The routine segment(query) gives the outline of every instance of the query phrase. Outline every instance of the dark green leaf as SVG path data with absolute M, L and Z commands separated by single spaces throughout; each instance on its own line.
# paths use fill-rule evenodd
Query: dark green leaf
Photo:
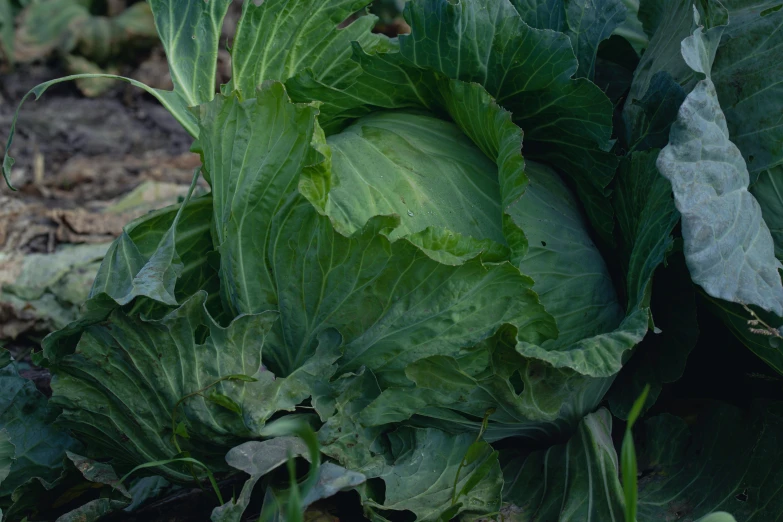
M 145 320 L 128 316 L 116 309 L 106 323 L 87 327 L 74 351 L 50 358 L 51 366 L 58 376 L 53 385 L 53 400 L 64 408 L 61 421 L 89 441 L 94 451 L 110 455 L 118 461 L 132 464 L 170 459 L 177 451 L 170 440 L 172 408 L 183 398 L 218 380 L 211 389 L 232 399 L 241 408 L 242 416 L 198 396 L 185 398 L 175 413 L 186 425 L 191 439 L 183 441 L 183 448 L 200 459 L 212 462 L 238 437 L 248 437 L 259 431 L 270 416 L 280 409 L 292 409 L 308 396 L 316 379 L 328 378 L 337 340 L 327 341 L 306 364 L 288 378 L 276 378 L 261 363 L 268 331 L 277 316 L 273 312 L 238 317 L 227 327 L 218 326 L 204 308 L 205 293 L 200 292 L 160 320 Z M 162 472 L 178 480 L 188 480 L 189 475 L 176 466 L 163 466 Z M 221 373 L 250 375 L 258 381 L 221 380 Z M 208 334 L 204 341 L 194 339 L 200 324 Z
M 501 456 L 505 481 L 503 492 L 503 500 L 516 506 L 529 516 L 530 521 L 580 522 L 587 520 L 623 520 L 623 494 L 618 475 L 617 455 L 613 446 L 611 436 L 611 416 L 607 410 L 602 409 L 589 415 L 581 422 L 576 433 L 567 444 L 528 454 L 513 451 Z
M 57 414 L 57 410 L 49 405 L 45 396 L 35 388 L 34 383 L 20 376 L 14 362 L 0 369 L 0 428 L 14 448 L 13 459 L 8 474 L 0 485 L 0 498 L 9 495 L 19 486 L 33 478 L 38 478 L 51 482 L 57 479 L 63 470 L 63 462 L 66 450 L 77 448 L 78 444 L 63 430 L 51 424 Z
M 644 424 L 644 444 L 639 451 L 639 467 L 643 475 L 639 482 L 639 522 L 661 522 L 675 516 L 685 520 L 695 520 L 714 511 L 727 511 L 739 520 L 771 520 L 780 514 L 783 504 L 783 496 L 780 492 L 782 452 L 780 442 L 783 431 L 783 410 L 780 403 L 757 403 L 749 415 L 732 406 L 717 403 L 699 414 L 696 424 L 691 428 L 680 418 L 665 414 L 647 420 Z
M 206 399 L 231 411 L 240 415 L 242 414 L 242 410 L 235 400 L 225 395 L 218 393 L 212 390 L 206 394 Z
M 728 130 L 732 140 L 740 150 L 747 164 L 752 182 L 764 171 L 777 178 L 781 176 L 778 168 L 783 162 L 783 134 L 781 130 L 779 115 L 783 112 L 783 99 L 778 91 L 783 75 L 778 65 L 777 52 L 783 42 L 783 14 L 778 0 L 726 0 L 722 2 L 729 10 L 729 22 L 722 43 L 718 49 L 712 71 L 712 75 L 721 105 L 726 116 Z

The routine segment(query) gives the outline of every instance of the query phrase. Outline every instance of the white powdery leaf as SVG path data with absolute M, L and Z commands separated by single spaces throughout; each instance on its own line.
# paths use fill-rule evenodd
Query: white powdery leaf
M 778 270 L 782 266 L 775 257 L 772 236 L 762 217 L 760 205 L 748 190 L 749 176 L 745 162 L 738 148 L 730 141 L 725 117 L 720 107 L 714 85 L 708 78 L 699 82 L 680 107 L 677 120 L 672 127 L 669 144 L 660 152 L 656 167 L 672 184 L 676 206 L 681 214 L 685 256 L 692 279 L 711 296 L 729 301 L 754 305 L 783 317 L 783 288 Z

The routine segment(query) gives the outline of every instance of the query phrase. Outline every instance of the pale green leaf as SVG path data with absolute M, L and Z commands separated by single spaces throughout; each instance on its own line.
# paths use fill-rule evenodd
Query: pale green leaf
M 192 1 L 188 0 L 151 0 L 150 5 L 154 15 L 156 26 L 167 55 L 171 78 L 174 85 L 174 93 L 179 96 L 186 107 L 193 107 L 212 100 L 216 92 L 216 80 L 217 54 L 222 25 L 231 0 Z
M 757 306 L 783 317 L 783 288 L 778 270 L 780 263 L 774 256 L 774 246 L 771 234 L 763 220 L 759 204 L 748 191 L 749 177 L 745 162 L 736 146 L 731 141 L 712 81 L 707 79 L 699 82 L 680 108 L 677 122 L 672 126 L 669 145 L 661 151 L 657 161 L 658 170 L 672 183 L 677 208 L 681 214 L 685 256 L 693 281 L 713 297 Z
M 266 80 L 285 81 L 308 68 L 317 80 L 327 78 L 333 70 L 339 70 L 341 74 L 348 74 L 358 66 L 350 58 L 352 53 L 351 42 L 357 42 L 363 46 L 373 46 L 380 36 L 370 33 L 377 19 L 375 16 L 361 16 L 344 27 L 339 26 L 353 14 L 369 5 L 369 0 L 267 0 L 262 3 L 249 1 L 244 3 L 242 16 L 238 24 L 233 42 L 232 59 L 232 86 L 245 98 L 253 98 L 255 90 Z
M 255 485 L 266 474 L 287 462 L 289 458 L 307 454 L 307 448 L 303 441 L 297 437 L 278 437 L 264 441 L 254 441 L 246 442 L 231 449 L 226 455 L 226 461 L 230 467 L 246 472 L 250 477 L 245 483 L 239 495 L 224 505 L 214 508 L 211 515 L 212 522 L 239 522 L 250 502 Z
M 312 488 L 307 493 L 302 500 L 302 506 L 307 507 L 319 500 L 331 497 L 341 491 L 353 489 L 364 483 L 368 479 L 363 474 L 352 471 L 337 465 L 330 462 L 325 462 L 319 467 L 317 477 Z
M 435 354 L 452 354 L 491 335 L 503 324 L 509 323 L 518 326 L 520 339 L 536 342 L 555 335 L 552 318 L 545 312 L 530 288 L 533 282 L 508 263 L 484 264 L 477 258 L 456 267 L 436 263 L 404 239 L 391 244 L 380 232 L 392 229 L 398 222 L 393 218 L 375 217 L 353 237 L 347 238 L 335 232 L 328 218 L 320 216 L 308 202 L 295 197 L 279 212 L 273 232 L 270 255 L 278 289 L 281 323 L 280 339 L 285 342 L 270 348 L 270 355 L 280 368 L 295 369 L 311 355 L 314 335 L 325 328 L 334 327 L 342 334 L 345 345 L 340 365 L 343 371 L 357 370 L 363 365 L 369 366 L 381 380 L 387 382 L 402 378 L 402 371 L 409 362 Z
M 332 182 L 334 186 L 330 192 L 326 212 L 336 225 L 343 225 L 342 233 L 351 234 L 364 226 L 372 216 L 397 214 L 402 223 L 389 234 L 391 241 L 421 232 L 430 227 L 478 241 L 489 239 L 501 245 L 505 243 L 502 227 L 500 190 L 496 165 L 479 150 L 456 126 L 433 117 L 395 112 L 377 113 L 359 120 L 350 127 L 327 140 L 332 152 Z M 469 210 L 473 219 L 465 219 L 465 213 L 454 213 L 455 206 Z
M 274 308 L 277 303 L 276 288 L 268 262 L 268 245 L 273 215 L 282 205 L 287 195 L 295 189 L 304 166 L 315 161 L 310 143 L 314 133 L 316 106 L 291 103 L 281 83 L 269 82 L 257 91 L 252 99 L 241 101 L 234 95 L 227 97 L 220 94 L 213 102 L 201 106 L 199 143 L 201 147 L 204 166 L 212 186 L 215 245 L 221 256 L 220 273 L 222 294 L 234 313 L 254 313 Z
M 480 472 L 487 474 L 461 499 L 462 505 L 454 514 L 481 514 L 494 511 L 500 507 L 502 482 L 500 467 L 497 462 L 497 455 L 488 444 L 482 442 L 483 449 L 480 456 L 472 463 L 462 467 L 457 479 L 457 470 L 468 449 L 475 440 L 474 434 L 449 435 L 439 430 L 402 428 L 388 435 L 392 461 L 379 477 L 385 482 L 385 500 L 382 504 L 372 501 L 366 504 L 385 510 L 408 510 L 413 512 L 421 522 L 437 521 L 442 513 L 451 505 L 452 493 L 456 479 L 456 490 L 460 491 L 473 475 Z M 490 470 L 484 471 L 483 466 L 488 466 Z

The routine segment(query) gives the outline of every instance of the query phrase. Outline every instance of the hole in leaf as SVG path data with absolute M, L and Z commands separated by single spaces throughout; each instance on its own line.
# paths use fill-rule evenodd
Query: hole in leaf
M 521 395 L 525 388 L 525 384 L 518 370 L 513 372 L 509 379 L 509 380 L 513 387 L 516 394 Z
M 741 502 L 747 502 L 749 497 L 748 495 L 747 488 L 738 494 L 733 497 L 737 500 Z
M 200 324 L 195 330 L 194 337 L 196 344 L 204 344 L 206 340 L 209 335 L 209 330 L 206 325 Z
M 548 246 L 546 245 L 548 244 L 544 241 L 541 241 L 541 245 L 544 247 Z

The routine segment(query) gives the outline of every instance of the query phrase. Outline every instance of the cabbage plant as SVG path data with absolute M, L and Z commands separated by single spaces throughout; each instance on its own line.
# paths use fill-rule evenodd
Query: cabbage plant
M 150 0 L 175 87 L 171 92 L 147 88 L 187 129 L 203 162 L 193 179 L 203 176 L 212 191 L 130 222 L 101 265 L 81 319 L 46 338 L 38 361 L 53 372 L 51 402 L 62 409 L 58 422 L 86 444 L 91 457 L 108 457 L 121 469 L 161 461 L 158 472 L 176 483 L 192 481 L 200 469 L 172 459 L 187 455 L 217 472 L 228 471 L 224 455 L 245 440 L 269 438 L 269 424 L 295 414 L 314 425 L 323 456 L 347 477 L 338 488 L 356 488 L 368 518 L 387 521 L 411 512 L 418 521 L 501 514 L 520 520 L 621 520 L 636 496 L 621 486 L 618 456 L 611 439 L 612 415 L 625 419 L 644 384 L 652 385 L 645 409 L 653 405 L 664 383 L 678 379 L 697 335 L 693 281 L 745 338 L 757 353 L 780 371 L 774 315 L 783 316 L 783 294 L 769 221 L 777 203 L 764 184 L 774 184 L 781 157 L 775 126 L 746 139 L 758 121 L 743 120 L 761 99 L 772 105 L 772 79 L 754 76 L 739 57 L 751 47 L 754 61 L 778 45 L 757 37 L 783 16 L 775 6 L 669 0 L 628 6 L 619 0 L 411 0 L 403 12 L 412 32 L 392 38 L 373 33 L 366 0 L 246 1 L 231 44 L 232 78 L 216 90 L 216 58 L 220 32 L 230 1 Z M 641 458 L 657 471 L 639 483 L 637 520 L 670 520 L 669 503 L 690 521 L 729 508 L 736 482 L 761 490 L 776 459 L 710 471 L 722 451 L 750 437 L 757 457 L 774 446 L 780 408 L 760 409 L 748 423 L 730 406 L 715 406 L 692 434 L 679 417 L 659 416 L 645 423 Z M 238 498 L 216 510 L 212 520 L 239 520 L 261 472 Z M 741 509 L 772 514 L 783 500 L 772 491 L 769 503 L 755 495 Z M 716 487 L 708 478 L 721 473 L 726 482 Z M 31 91 L 38 96 L 57 79 Z

